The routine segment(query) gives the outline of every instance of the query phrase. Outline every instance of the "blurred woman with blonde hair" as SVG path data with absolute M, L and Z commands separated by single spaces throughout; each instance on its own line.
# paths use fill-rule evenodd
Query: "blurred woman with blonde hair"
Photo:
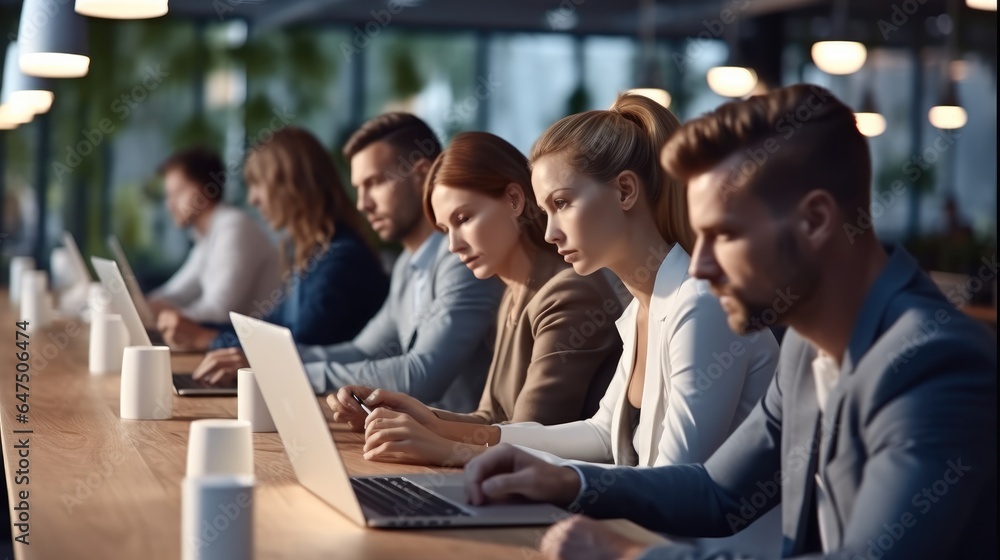
M 278 131 L 252 148 L 245 162 L 244 174 L 248 188 L 248 203 L 256 208 L 272 229 L 283 234 L 281 246 L 285 264 L 282 287 L 269 300 L 255 303 L 257 313 L 266 321 L 288 327 L 299 344 L 331 344 L 352 339 L 379 309 L 388 292 L 388 280 L 371 245 L 364 238 L 362 218 L 348 197 L 331 156 L 311 133 L 301 128 L 289 127 Z M 165 335 L 168 341 L 180 339 L 188 349 L 212 349 L 194 373 L 195 378 L 212 385 L 231 384 L 239 367 L 248 367 L 231 325 L 219 325 L 214 328 L 188 324 Z

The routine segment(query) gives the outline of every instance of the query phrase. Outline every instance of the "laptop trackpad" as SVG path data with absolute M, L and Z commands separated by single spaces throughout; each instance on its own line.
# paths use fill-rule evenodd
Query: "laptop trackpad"
M 422 475 L 403 475 L 402 477 L 422 487 L 426 490 L 430 491 L 461 505 L 467 506 L 468 504 L 464 487 L 464 476 L 460 473 L 449 474 L 439 473 L 431 473 Z

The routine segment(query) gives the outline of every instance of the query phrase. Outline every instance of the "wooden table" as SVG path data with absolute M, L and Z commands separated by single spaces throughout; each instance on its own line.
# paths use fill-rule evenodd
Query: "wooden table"
M 184 475 L 189 422 L 201 418 L 235 418 L 236 398 L 175 398 L 173 419 L 161 421 L 119 420 L 119 375 L 90 375 L 87 370 L 87 324 L 63 323 L 31 335 L 27 423 L 19 423 L 15 379 L 15 318 L 0 292 L 0 348 L 0 427 L 13 524 L 18 522 L 19 492 L 28 491 L 29 545 L 14 542 L 16 559 L 177 559 L 180 554 L 180 482 Z M 278 434 L 254 434 L 256 486 L 254 516 L 256 558 L 425 558 L 528 559 L 537 557 L 537 543 L 545 527 L 403 531 L 368 530 L 353 524 L 297 483 Z M 435 469 L 368 462 L 361 457 L 362 436 L 330 424 L 349 471 L 353 474 L 420 473 Z M 606 521 L 616 529 L 645 542 L 657 542 L 661 539 L 625 520 Z M 28 481 L 18 479 L 20 438 L 28 438 Z M 191 371 L 199 356 L 174 356 L 174 369 Z M 17 434 L 13 430 L 31 430 L 31 434 Z M 23 534 L 15 525 L 14 538 Z

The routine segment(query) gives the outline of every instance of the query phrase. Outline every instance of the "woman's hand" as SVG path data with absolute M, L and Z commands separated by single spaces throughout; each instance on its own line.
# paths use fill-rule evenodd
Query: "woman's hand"
M 365 459 L 387 462 L 422 464 L 453 467 L 461 467 L 476 454 L 469 445 L 449 440 L 436 434 L 407 414 L 381 407 L 376 409 L 367 418 L 365 424 L 366 441 L 363 450 Z
M 237 348 L 226 348 L 209 352 L 193 373 L 193 379 L 209 385 L 230 387 L 235 385 L 238 369 L 250 367 L 243 351 Z
M 437 432 L 442 421 L 434 414 L 433 410 L 411 396 L 398 392 L 372 388 L 358 385 L 343 386 L 335 395 L 330 395 L 327 399 L 328 404 L 334 412 L 334 421 L 346 423 L 355 431 L 363 431 L 366 414 L 352 397 L 352 392 L 362 399 L 369 409 L 386 408 L 406 414 L 415 420 L 433 431 Z
M 328 395 L 325 401 L 334 413 L 333 417 L 335 422 L 347 424 L 354 432 L 364 432 L 365 419 L 369 413 L 364 411 L 352 397 L 352 392 L 364 401 L 375 389 L 366 386 L 356 385 L 348 385 L 340 388 L 337 393 Z
M 212 341 L 219 333 L 215 330 L 206 328 L 185 317 L 175 309 L 166 309 L 159 313 L 157 319 L 157 328 L 162 334 L 166 342 L 172 349 L 182 351 L 203 351 L 208 349 Z

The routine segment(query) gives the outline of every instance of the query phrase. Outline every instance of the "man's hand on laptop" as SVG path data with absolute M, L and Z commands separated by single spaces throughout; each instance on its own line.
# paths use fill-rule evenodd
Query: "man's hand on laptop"
M 441 421 L 434 413 L 432 409 L 411 396 L 402 393 L 358 385 L 348 385 L 340 388 L 338 392 L 327 397 L 327 402 L 334 413 L 334 421 L 348 424 L 353 431 L 361 432 L 365 430 L 365 419 L 367 415 L 352 397 L 352 392 L 364 401 L 365 405 L 371 409 L 379 407 L 385 407 L 397 412 L 405 413 L 419 423 L 432 429 Z
M 468 462 L 464 469 L 466 491 L 471 505 L 482 505 L 487 503 L 526 499 L 533 502 L 548 503 L 561 507 L 567 507 L 575 500 L 581 489 L 581 479 L 574 469 L 552 464 L 509 444 L 500 444 Z
M 231 387 L 235 385 L 238 369 L 250 367 L 243 351 L 237 348 L 225 348 L 209 352 L 193 373 L 193 379 L 212 386 Z
M 203 351 L 208 349 L 213 339 L 217 336 L 218 332 L 212 329 L 206 328 L 187 318 L 174 309 L 167 309 L 160 312 L 157 318 L 157 327 L 170 347 L 175 350 L 186 351 Z

